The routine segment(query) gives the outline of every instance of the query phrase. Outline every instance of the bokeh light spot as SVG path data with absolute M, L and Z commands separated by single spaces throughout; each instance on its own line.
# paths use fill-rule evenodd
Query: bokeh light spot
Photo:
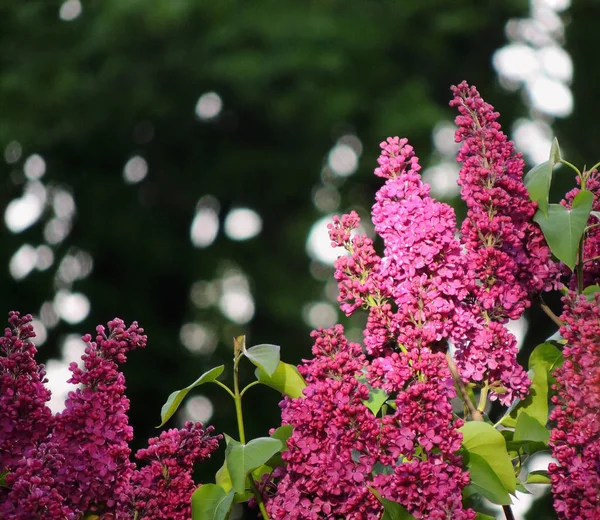
M 25 191 L 22 197 L 13 200 L 7 205 L 4 216 L 6 225 L 9 230 L 14 233 L 20 233 L 35 223 L 40 217 L 43 211 L 46 199 L 46 189 L 42 184 L 36 181 L 32 181 L 27 184 Z
M 55 296 L 54 303 L 56 310 L 61 319 L 70 324 L 77 324 L 84 320 L 90 312 L 90 301 L 83 293 L 71 293 L 65 290 L 59 290 Z
M 52 266 L 54 262 L 54 253 L 50 247 L 44 244 L 37 247 L 36 253 L 37 255 L 36 268 L 40 271 L 46 270 Z
M 345 177 L 354 173 L 358 166 L 358 156 L 354 149 L 350 145 L 342 143 L 338 143 L 330 150 L 328 157 L 328 165 L 335 174 L 341 177 Z
M 217 345 L 218 339 L 217 335 L 213 328 L 207 325 L 191 322 L 183 325 L 180 330 L 180 341 L 186 348 L 192 352 L 207 355 L 213 353 Z
M 254 237 L 259 234 L 262 228 L 262 220 L 259 214 L 252 210 L 247 208 L 239 208 L 231 210 L 224 221 L 224 229 L 227 236 L 234 240 L 246 240 Z
M 337 308 L 332 304 L 328 302 L 314 302 L 306 305 L 303 310 L 303 319 L 309 326 L 315 329 L 320 328 L 327 328 L 333 326 L 337 321 L 338 315 Z
M 123 173 L 124 178 L 126 182 L 130 184 L 134 184 L 140 182 L 147 176 L 148 170 L 148 166 L 146 161 L 143 157 L 136 155 L 129 159 L 124 168 Z
M 45 173 L 46 169 L 46 165 L 44 160 L 41 156 L 37 154 L 33 154 L 26 159 L 24 166 L 24 172 L 26 177 L 31 180 L 37 180 L 41 178 Z
M 185 407 L 183 408 L 184 420 L 186 421 L 190 421 L 206 423 L 212 418 L 214 411 L 214 407 L 210 399 L 202 395 L 196 395 L 187 399 Z
M 195 108 L 195 112 L 198 118 L 205 121 L 216 118 L 221 112 L 223 104 L 221 97 L 215 92 L 207 92 L 199 97 Z
M 17 141 L 9 142 L 4 151 L 4 155 L 5 161 L 9 164 L 13 164 L 17 162 L 21 158 L 22 154 L 22 148 L 21 144 Z
M 61 6 L 59 12 L 59 18 L 64 21 L 72 21 L 81 15 L 82 11 L 82 3 L 78 0 L 66 0 Z
M 9 271 L 12 277 L 16 280 L 20 280 L 24 278 L 35 268 L 37 261 L 37 253 L 36 248 L 29 244 L 24 244 L 14 253 L 9 263 Z
M 560 117 L 564 117 L 570 115 L 573 109 L 573 98 L 570 89 L 562 82 L 552 79 L 544 77 L 540 77 L 533 80 L 529 86 L 529 90 L 532 102 L 535 107 L 549 115 Z

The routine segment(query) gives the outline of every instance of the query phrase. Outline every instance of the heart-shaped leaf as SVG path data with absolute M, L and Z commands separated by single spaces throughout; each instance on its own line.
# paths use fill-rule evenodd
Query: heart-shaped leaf
M 270 436 L 271 437 L 280 440 L 282 444 L 282 449 L 276 453 L 268 460 L 266 464 L 272 468 L 284 466 L 284 462 L 280 454 L 288 450 L 287 441 L 291 436 L 293 432 L 293 425 L 283 425 L 275 430 Z
M 553 340 L 544 342 L 536 347 L 531 354 L 529 360 L 529 370 L 528 374 L 532 382 L 528 396 L 523 400 L 517 400 L 513 403 L 504 416 L 499 422 L 504 426 L 512 428 L 516 427 L 519 414 L 525 412 L 540 424 L 545 426 L 548 418 L 548 412 L 549 392 L 552 372 L 563 363 L 563 357 L 561 351 L 557 348 Z
M 471 493 L 474 492 L 478 493 L 492 502 L 501 505 L 509 505 L 511 502 L 509 494 L 506 488 L 495 471 L 485 458 L 475 453 L 465 453 L 463 456 L 463 463 L 470 476 L 470 483 L 467 487 Z M 514 486 L 516 490 L 516 480 L 513 474 Z
M 385 391 L 380 388 L 375 388 L 368 384 L 366 376 L 359 376 L 358 380 L 368 388 L 369 392 L 369 396 L 367 400 L 362 400 L 362 403 L 376 416 L 379 412 L 382 406 L 387 400 L 389 396 Z
M 216 484 L 204 484 L 196 489 L 192 495 L 191 499 L 192 513 L 192 520 L 223 520 L 227 517 L 233 501 L 234 495 L 234 490 L 232 489 L 228 492 Z
M 282 450 L 282 442 L 278 439 L 267 437 L 254 439 L 246 444 L 242 444 L 225 434 L 227 445 L 225 456 L 227 467 L 233 487 L 237 493 L 244 493 L 246 486 L 246 479 L 249 472 L 264 464 L 276 453 Z
M 549 204 L 547 215 L 542 211 L 536 212 L 534 219 L 540 226 L 548 244 L 553 254 L 573 271 L 577 261 L 577 255 L 580 241 L 583 235 L 590 213 L 593 204 L 594 196 L 590 191 L 583 190 L 573 200 L 571 210 L 559 204 Z
M 505 440 L 501 433 L 488 423 L 476 421 L 472 421 L 464 424 L 459 430 L 463 436 L 462 445 L 463 453 L 471 457 L 472 463 L 477 465 L 477 472 L 475 476 L 471 474 L 472 485 L 478 485 L 483 488 L 488 489 L 498 498 L 501 493 L 504 501 L 504 495 L 492 484 L 496 479 L 501 483 L 505 493 L 514 493 L 516 485 L 516 479 L 511 459 L 507 452 Z M 490 477 L 479 483 L 476 480 L 483 477 L 485 473 L 491 471 L 495 477 Z M 479 457 L 489 466 L 489 470 L 480 463 Z M 505 502 L 495 502 L 503 504 Z
M 541 442 L 545 444 L 548 443 L 550 434 L 547 428 L 526 412 L 522 410 L 517 419 L 513 440 L 516 441 L 528 441 Z
M 295 366 L 280 361 L 275 371 L 270 375 L 263 370 L 259 368 L 255 371 L 255 375 L 258 381 L 290 397 L 294 398 L 303 397 L 302 391 L 306 387 L 306 383 Z
M 251 347 L 250 349 L 244 350 L 244 354 L 254 365 L 263 370 L 267 375 L 271 377 L 277 369 L 280 362 L 280 346 L 269 344 L 262 344 Z
M 161 423 L 157 428 L 162 427 L 172 416 L 177 410 L 179 406 L 191 389 L 206 383 L 213 382 L 221 375 L 224 370 L 224 365 L 221 365 L 210 370 L 203 374 L 192 384 L 181 390 L 171 393 L 161 410 Z

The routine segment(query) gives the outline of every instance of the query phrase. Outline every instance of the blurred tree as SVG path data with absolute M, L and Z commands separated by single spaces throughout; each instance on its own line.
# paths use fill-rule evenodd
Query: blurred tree
M 34 152 L 42 157 L 46 167 L 42 190 L 48 202 L 38 222 L 17 234 L 3 228 L 0 262 L 6 266 L 22 244 L 40 245 L 49 242 L 55 258 L 53 267 L 16 280 L 7 272 L 0 279 L 3 312 L 13 309 L 35 313 L 61 289 L 86 294 L 92 311 L 77 327 L 61 321 L 51 329 L 41 352 L 42 359 L 60 356 L 60 339 L 69 332 L 83 333 L 115 316 L 141 322 L 151 339 L 146 352 L 133 354 L 126 369 L 137 446 L 156 432 L 160 407 L 170 392 L 188 384 L 208 368 L 231 360 L 231 337 L 244 332 L 251 343 L 280 343 L 284 359 L 294 363 L 310 354 L 309 326 L 301 318 L 305 303 L 325 299 L 323 279 L 331 270 L 306 256 L 306 239 L 313 223 L 327 213 L 313 204 L 313 192 L 327 184 L 342 198 L 330 211 L 369 207 L 379 182 L 372 175 L 379 142 L 388 135 L 408 136 L 425 164 L 432 155 L 431 130 L 440 119 L 454 117 L 447 105 L 450 85 L 467 78 L 500 110 L 505 128 L 527 109 L 499 87 L 489 57 L 505 42 L 504 27 L 509 17 L 522 15 L 529 7 L 526 1 L 443 0 L 278 2 L 274 0 L 201 2 L 190 0 L 121 1 L 69 0 L 61 4 L 47 1 L 3 2 L 0 6 L 0 149 L 5 151 L 0 202 L 3 210 L 33 182 L 25 176 L 24 161 Z M 211 287 L 223 290 L 222 280 L 233 269 L 248 279 L 255 309 L 251 322 L 239 324 L 227 318 L 197 281 L 216 282 Z M 327 154 L 341 136 L 356 134 L 365 149 L 356 175 L 345 181 L 324 169 Z M 278 394 L 257 390 L 246 397 L 248 435 L 264 434 L 278 422 Z M 247 241 L 234 241 L 221 231 L 227 213 L 238 206 L 257 211 L 263 223 L 261 234 Z M 217 213 L 221 226 L 214 243 L 195 249 L 190 240 L 190 228 L 200 200 Z M 207 323 L 217 334 L 218 348 L 207 356 L 189 351 L 180 342 L 181 325 L 189 322 Z M 75 249 L 90 253 L 94 266 L 90 276 L 74 280 L 60 273 L 61 260 Z M 212 422 L 220 431 L 235 432 L 231 405 L 217 389 L 202 390 L 215 404 Z M 77 215 L 62 237 L 54 228 L 62 208 L 56 193 L 73 194 Z M 140 183 L 124 182 L 123 169 L 132 156 L 143 159 L 134 166 L 149 173 Z M 573 118 L 564 131 L 574 143 L 580 134 Z M 201 95 L 211 92 L 204 108 L 196 105 Z M 215 467 L 208 467 L 201 477 L 207 481 Z

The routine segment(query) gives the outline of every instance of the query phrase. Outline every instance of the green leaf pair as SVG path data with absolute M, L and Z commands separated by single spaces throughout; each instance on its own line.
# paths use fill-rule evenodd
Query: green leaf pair
M 262 344 L 247 349 L 243 348 L 243 353 L 257 368 L 255 374 L 258 381 L 293 398 L 301 397 L 306 384 L 296 367 L 280 361 L 280 347 L 276 345 Z M 171 393 L 161 410 L 161 424 L 157 427 L 162 427 L 175 413 L 184 399 L 191 390 L 206 383 L 215 383 L 224 370 L 224 364 L 206 372 L 191 384 L 183 389 Z

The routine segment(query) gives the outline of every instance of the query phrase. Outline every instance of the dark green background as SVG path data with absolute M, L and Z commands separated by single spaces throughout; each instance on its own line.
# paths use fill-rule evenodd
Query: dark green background
M 435 163 L 430 132 L 438 120 L 451 118 L 449 86 L 467 78 L 501 112 L 504 128 L 528 111 L 518 93 L 509 94 L 500 88 L 490 56 L 506 42 L 504 28 L 508 18 L 528 15 L 528 3 L 522 0 L 282 1 L 103 0 L 83 2 L 83 14 L 72 22 L 59 21 L 56 1 L 1 2 L 0 7 L 0 150 L 15 139 L 23 145 L 23 158 L 34 152 L 42 155 L 48 168 L 42 182 L 70 189 L 78 207 L 72 234 L 54 250 L 59 260 L 72 245 L 92 253 L 94 272 L 72 288 L 89 296 L 93 307 L 85 322 L 74 327 L 59 323 L 39 353 L 42 360 L 58 355 L 61 337 L 70 332 L 84 333 L 116 316 L 142 323 L 150 339 L 146 351 L 133 353 L 125 369 L 137 448 L 155 431 L 161 405 L 172 390 L 185 386 L 210 367 L 231 361 L 231 337 L 245 332 L 250 343 L 278 343 L 286 361 L 297 363 L 310 352 L 309 329 L 300 316 L 304 303 L 322 298 L 324 283 L 311 277 L 305 243 L 310 226 L 322 215 L 310 200 L 327 153 L 342 134 L 356 132 L 365 147 L 358 172 L 342 185 L 340 213 L 354 207 L 369 207 L 380 180 L 372 175 L 380 141 L 388 135 L 408 136 L 425 166 Z M 575 114 L 553 125 L 571 162 L 590 164 L 598 159 L 596 122 L 597 50 L 594 21 L 600 13 L 596 3 L 579 0 L 567 13 L 567 48 L 575 64 Z M 200 311 L 191 304 L 188 292 L 193 281 L 216 279 L 225 262 L 233 262 L 248 275 L 256 307 L 255 317 L 248 326 L 233 326 L 214 308 Z M 261 215 L 264 227 L 259 237 L 243 242 L 230 241 L 222 232 L 207 249 L 194 249 L 188 236 L 197 200 L 208 193 L 220 200 L 222 218 L 232 206 L 249 206 Z M 0 309 L 37 313 L 42 303 L 53 298 L 55 267 L 15 283 L 6 267 L 0 277 Z M 278 421 L 277 393 L 254 388 L 245 400 L 248 436 L 265 435 Z M 181 324 L 195 319 L 212 322 L 221 334 L 214 356 L 192 356 L 178 341 Z M 6 265 L 22 243 L 43 244 L 42 226 L 38 223 L 16 236 L 2 226 L 0 264 Z M 22 193 L 22 161 L 14 165 L 0 164 L 0 210 Z M 219 431 L 235 434 L 233 406 L 217 388 L 204 390 L 216 403 L 212 422 Z M 194 115 L 195 101 L 206 91 L 218 91 L 225 106 L 217 121 L 201 122 Z M 149 176 L 134 186 L 123 183 L 122 167 L 132 154 L 141 154 L 149 163 Z M 552 326 L 533 311 L 528 343 L 544 338 Z M 153 126 L 153 138 L 145 143 L 134 137 L 140 123 Z M 205 482 L 220 463 L 220 455 L 200 475 Z

